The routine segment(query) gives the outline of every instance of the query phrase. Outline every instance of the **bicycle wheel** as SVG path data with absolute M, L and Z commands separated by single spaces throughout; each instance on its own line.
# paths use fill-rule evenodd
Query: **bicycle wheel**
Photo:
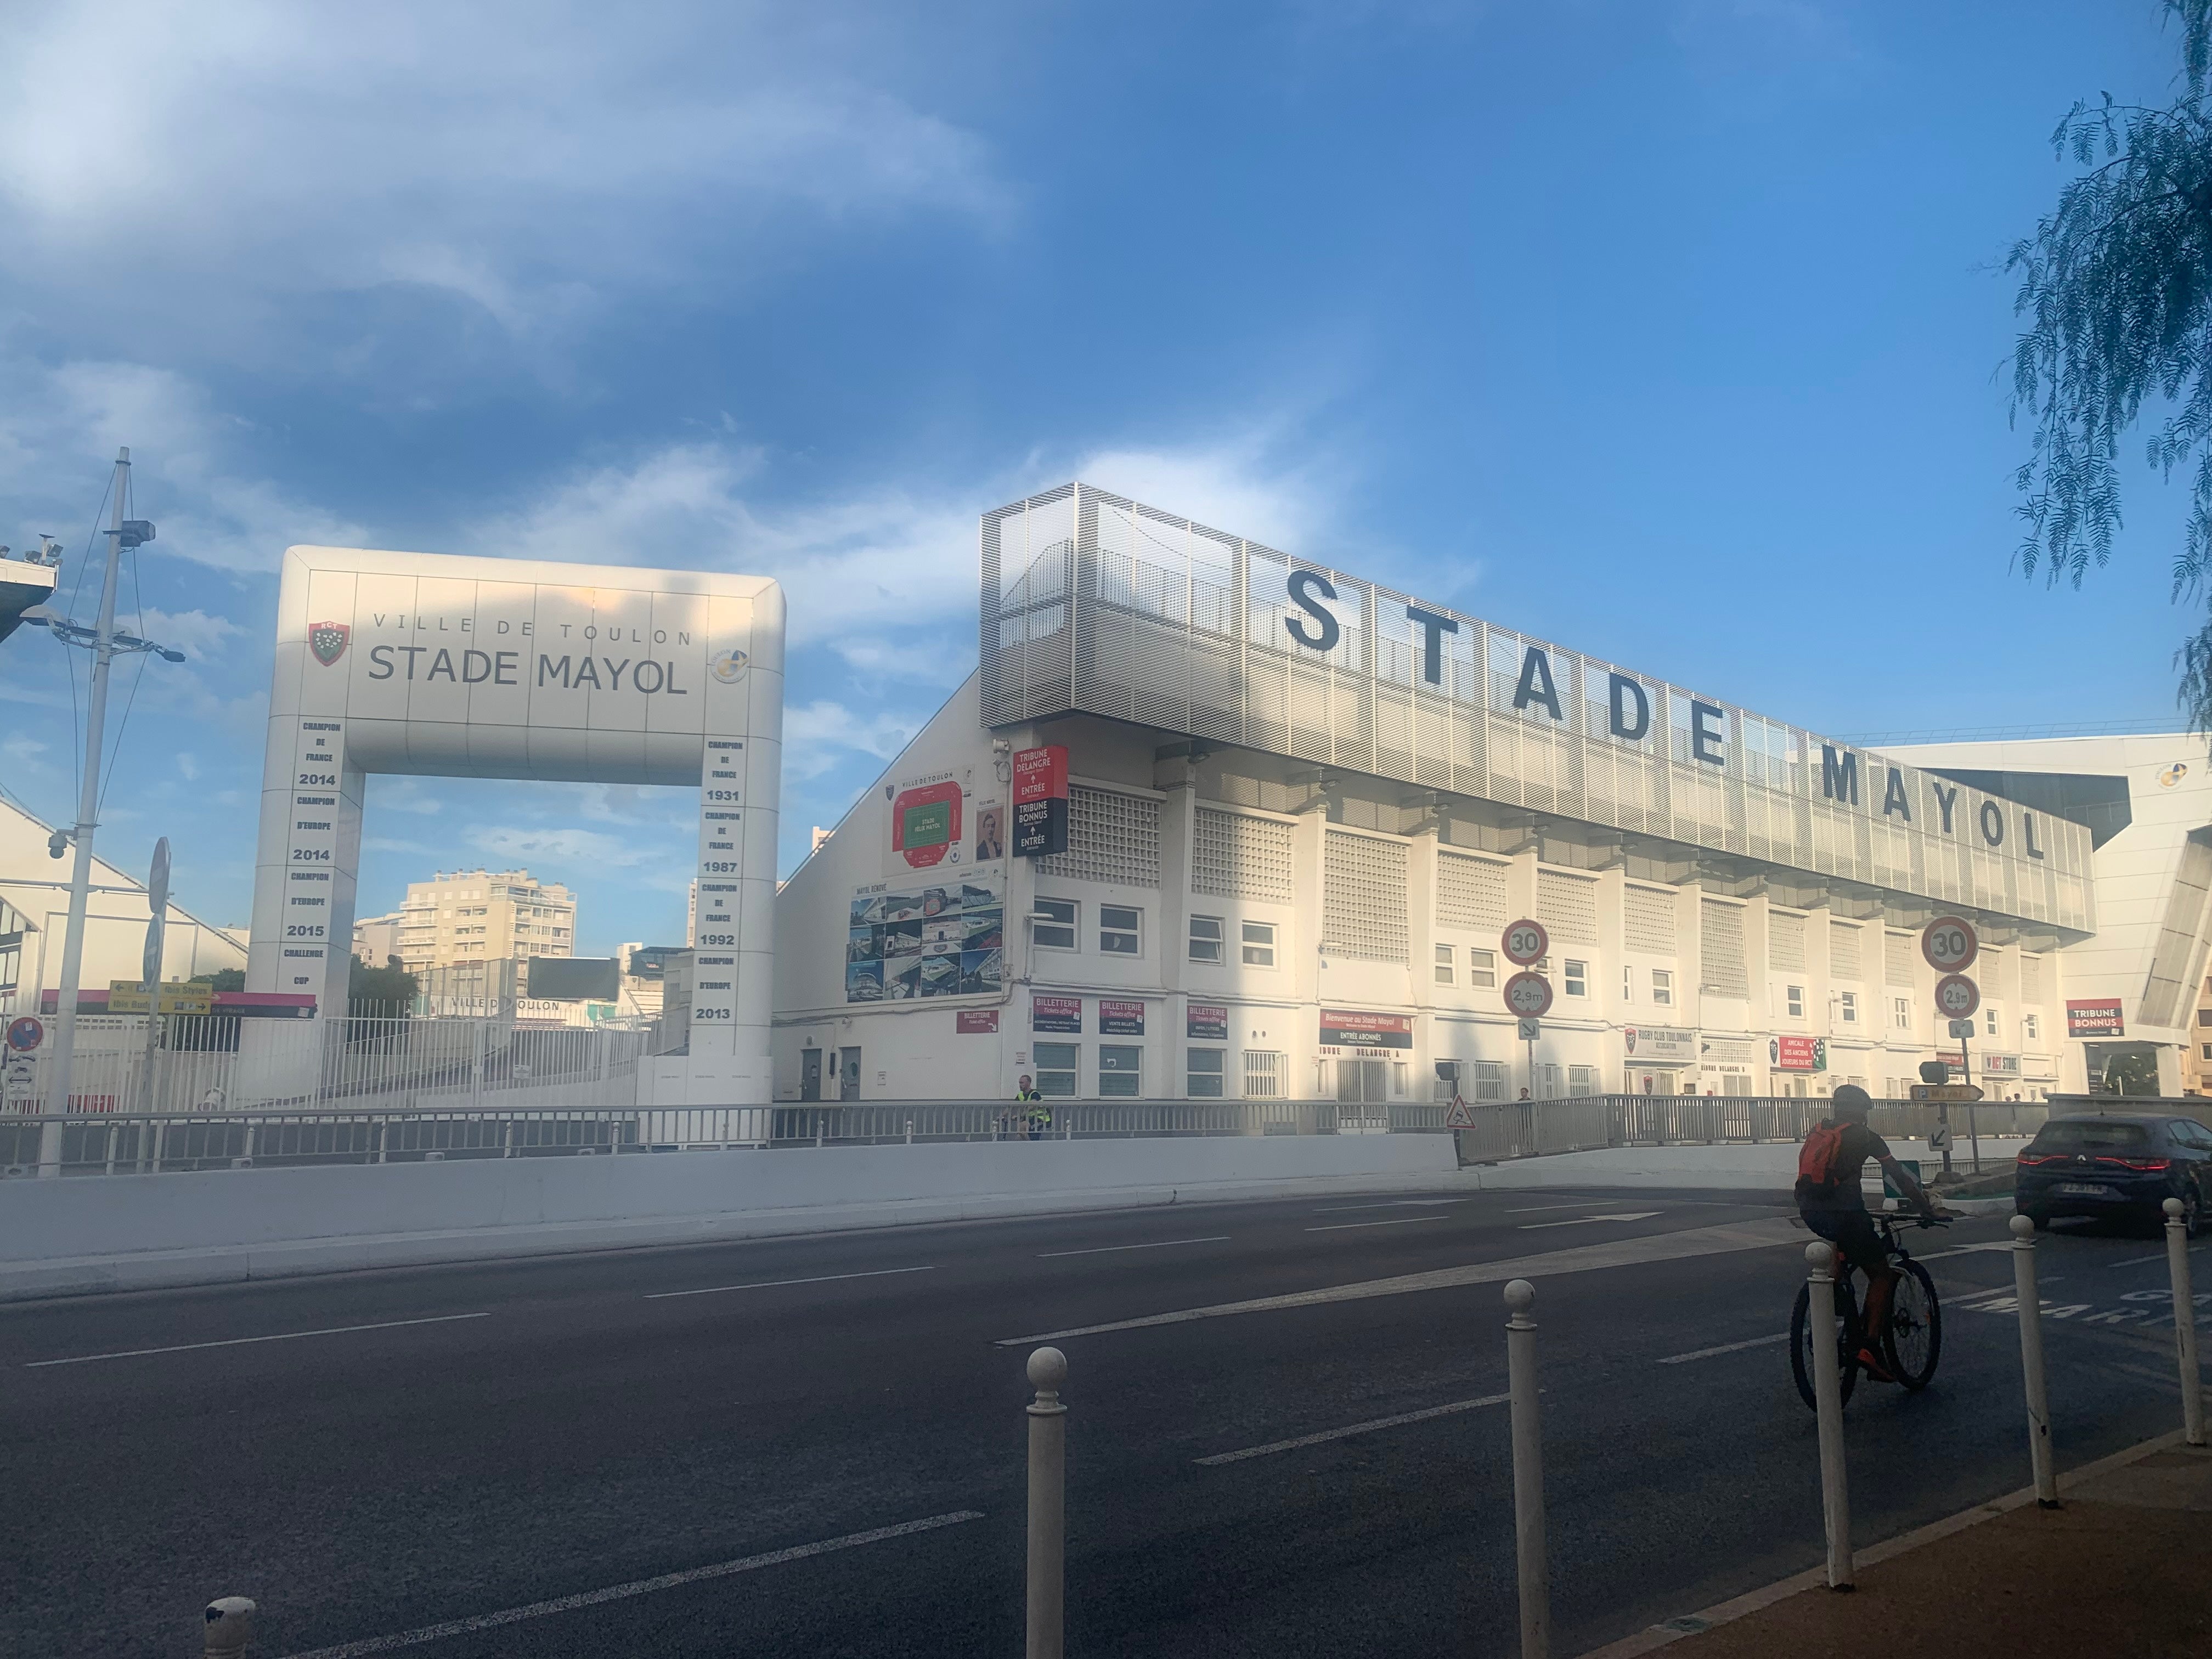
M 1848 1402 L 1858 1378 L 1859 1315 L 1848 1271 L 1834 1285 L 1836 1312 L 1841 1322 L 1838 1336 L 1841 1400 Z M 1800 1395 L 1808 1409 L 1817 1410 L 1809 1313 L 1810 1285 L 1801 1285 L 1793 1309 L 1790 1332 L 1792 1368 Z
M 1893 1289 L 1887 1328 L 1880 1333 L 1881 1352 L 1892 1375 L 1908 1391 L 1923 1390 L 1933 1378 L 1940 1356 L 1942 1331 L 1940 1302 L 1930 1277 L 1918 1262 L 1909 1260 L 1898 1263 L 1899 1277 Z

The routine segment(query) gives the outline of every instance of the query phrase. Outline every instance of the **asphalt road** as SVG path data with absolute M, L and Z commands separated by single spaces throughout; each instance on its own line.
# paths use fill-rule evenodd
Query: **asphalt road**
M 196 1654 L 198 1608 L 216 1594 L 251 1594 L 264 1608 L 257 1655 L 584 1656 L 1012 1656 L 1020 1653 L 1026 1337 L 1121 1325 L 1069 1337 L 1069 1653 L 1077 1656 L 1510 1655 L 1516 1647 L 1507 1412 L 1504 1371 L 1500 1263 L 1516 1262 L 1538 1285 L 1557 1640 L 1565 1656 L 1814 1565 L 1821 1556 L 1814 1424 L 1790 1383 L 1784 1333 L 1807 1241 L 1784 1206 L 1729 1194 L 1567 1192 L 1217 1204 L 53 1302 L 0 1311 L 0 1419 L 6 1436 L 0 1646 L 27 1659 Z M 1863 1384 L 1848 1413 L 1856 1534 L 1871 1542 L 2022 1485 L 2027 1475 L 2009 1263 L 1997 1218 L 1913 1237 L 1946 1295 L 1942 1371 L 1923 1395 Z M 2051 1234 L 2041 1249 L 2060 1462 L 2082 1462 L 2179 1424 L 2161 1246 L 2154 1237 Z M 1151 1316 L 1320 1291 L 1292 1305 L 1129 1326 Z M 1352 1295 L 1344 1288 L 1425 1273 L 1447 1282 Z M 611 1600 L 591 1594 L 667 1575 L 680 1582 Z M 379 1640 L 449 1623 L 465 1627 L 402 1646 Z

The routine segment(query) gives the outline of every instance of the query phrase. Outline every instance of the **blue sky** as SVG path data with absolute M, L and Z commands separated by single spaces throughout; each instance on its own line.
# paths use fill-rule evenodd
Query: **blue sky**
M 16 3 L 0 21 L 0 541 L 68 540 L 72 581 L 115 445 L 134 447 L 137 510 L 161 526 L 135 577 L 149 631 L 192 656 L 147 672 L 124 737 L 99 848 L 133 869 L 168 834 L 182 902 L 217 921 L 246 915 L 277 557 L 295 541 L 765 571 L 788 586 L 793 632 L 783 838 L 787 868 L 973 665 L 975 514 L 1073 476 L 1832 733 L 2172 717 L 2171 650 L 2185 629 L 2164 587 L 2182 492 L 2137 477 L 2118 561 L 2079 594 L 2019 580 L 2002 368 L 2014 328 L 1999 260 L 2068 176 L 2045 141 L 2075 97 L 2162 98 L 2175 57 L 2153 0 L 1916 4 L 1899 0 L 1336 0 L 1274 5 L 471 4 Z M 580 891 L 580 947 L 681 939 L 692 807 L 672 793 L 379 778 L 372 782 L 363 914 L 441 865 L 519 862 Z M 0 788 L 49 819 L 71 817 L 70 696 L 60 647 L 28 629 L 0 648 Z

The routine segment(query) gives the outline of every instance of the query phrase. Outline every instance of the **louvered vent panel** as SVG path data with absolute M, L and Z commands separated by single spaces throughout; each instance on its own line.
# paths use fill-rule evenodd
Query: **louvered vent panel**
M 1506 908 L 1506 866 L 1492 860 L 1439 851 L 1437 863 L 1438 879 L 1437 916 L 1442 925 L 1483 931 L 1503 930 L 1510 920 Z
M 1331 830 L 1326 840 L 1324 921 L 1325 948 L 1344 956 L 1403 963 L 1407 958 L 1408 941 L 1406 909 L 1407 861 L 1403 845 Z
M 1805 967 L 1806 919 L 1801 915 L 1771 911 L 1769 916 L 1768 965 L 1771 970 L 1779 972 L 1801 972 Z
M 2042 1004 L 2045 993 L 2044 957 L 2023 951 L 2020 958 L 2020 999 L 2022 1003 L 2032 1006 Z
M 1655 954 L 1673 955 L 1676 951 L 1676 899 L 1673 893 L 1630 885 L 1625 890 L 1625 940 L 1628 950 Z
M 1854 981 L 1862 980 L 1863 974 L 1863 929 L 1857 925 L 1832 921 L 1830 927 L 1831 945 L 1830 972 L 1832 978 Z
M 1285 904 L 1292 902 L 1291 826 L 1268 820 L 1202 807 L 1195 814 L 1192 887 L 1194 892 L 1210 896 Z
M 1914 963 L 1917 956 L 1916 938 L 1909 933 L 1890 933 L 1885 937 L 1885 958 L 1886 982 L 1891 986 L 1909 988 L 1913 982 Z
M 1066 854 L 1038 860 L 1040 870 L 1050 874 L 1139 886 L 1157 886 L 1159 882 L 1158 803 L 1154 799 L 1080 786 L 1070 787 L 1068 847 Z
M 1543 924 L 1554 944 L 1593 946 L 1598 943 L 1596 898 L 1596 881 L 1540 869 L 1537 878 L 1537 919 Z
M 1743 912 L 1739 905 L 1705 898 L 1701 902 L 1702 988 L 1716 995 L 1741 1000 L 1748 997 Z

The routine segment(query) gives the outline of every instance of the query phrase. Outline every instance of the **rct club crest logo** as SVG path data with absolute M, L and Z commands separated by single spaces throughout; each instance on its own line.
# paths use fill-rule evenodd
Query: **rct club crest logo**
M 2159 775 L 2159 782 L 2162 787 L 2170 788 L 2177 787 L 2187 775 L 2189 769 L 2186 763 L 2178 762 L 2172 764 Z
M 709 672 L 717 681 L 726 684 L 733 684 L 742 677 L 749 663 L 749 654 L 741 649 L 731 648 L 715 654 L 709 661 Z
M 333 622 L 312 623 L 309 636 L 310 649 L 316 659 L 325 667 L 333 665 L 344 655 L 349 639 L 349 625 Z

